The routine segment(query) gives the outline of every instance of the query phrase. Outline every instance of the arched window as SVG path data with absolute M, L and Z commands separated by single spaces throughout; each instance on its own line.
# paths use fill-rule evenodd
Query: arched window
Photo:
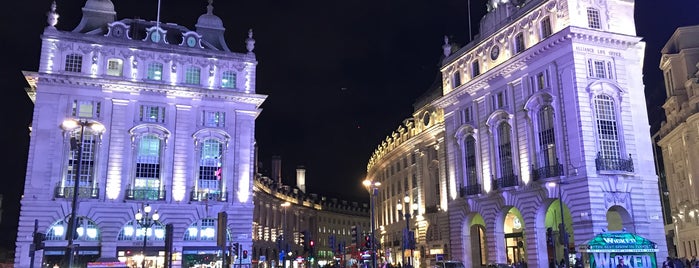
M 189 226 L 186 231 L 184 235 L 184 241 L 190 241 L 197 240 L 208 241 L 215 240 L 217 236 L 217 220 L 214 218 L 205 218 Z
M 498 165 L 499 169 L 499 174 L 497 186 L 500 187 L 507 187 L 516 185 L 517 182 L 514 173 L 512 154 L 511 135 L 511 127 L 507 122 L 503 122 L 498 125 L 497 130 L 498 139 L 497 140 Z
M 101 236 L 101 232 L 95 223 L 95 222 L 86 217 L 78 216 L 76 219 L 76 226 L 77 226 L 74 238 L 74 241 L 100 241 Z M 66 235 L 68 227 L 68 222 L 65 220 L 59 220 L 50 226 L 46 235 L 46 240 L 53 241 L 62 240 L 66 240 Z
M 97 187 L 96 173 L 99 141 L 100 133 L 89 127 L 79 127 L 69 132 L 69 144 L 67 158 L 64 176 L 62 180 L 56 189 L 55 197 L 72 197 L 76 181 L 76 175 L 79 169 L 80 174 L 77 177 L 79 196 L 86 198 L 99 198 L 99 191 Z M 81 130 L 85 130 L 85 134 L 81 135 Z
M 464 145 L 465 159 L 465 173 L 468 185 L 476 185 L 478 182 L 477 172 L 476 165 L 476 148 L 475 150 L 476 143 L 474 138 L 472 135 L 468 135 L 465 139 Z
M 163 64 L 158 62 L 151 62 L 148 64 L 147 71 L 147 79 L 150 80 L 154 80 L 158 81 L 162 80 L 163 70 Z
M 223 143 L 213 138 L 202 140 L 201 144 L 199 162 L 199 172 L 196 192 L 192 196 L 192 200 L 201 200 L 210 199 L 225 200 L 225 195 L 222 194 L 223 163 L 222 159 L 223 153 Z
M 70 72 L 78 72 L 78 73 L 82 71 L 82 62 L 83 56 L 79 54 L 75 53 L 71 53 L 73 54 L 68 54 L 65 59 L 65 71 Z
M 146 134 L 138 138 L 137 143 L 135 162 L 135 172 L 133 188 L 131 197 L 136 200 L 158 200 L 165 196 L 160 191 L 161 185 L 161 155 L 162 151 L 161 144 L 162 142 L 160 138 L 154 134 Z
M 618 134 L 616 110 L 614 100 L 610 96 L 603 94 L 594 96 L 594 101 L 595 117 L 597 128 L 599 152 L 600 156 L 604 159 L 617 159 L 620 157 L 619 138 Z
M 164 240 L 165 236 L 165 227 L 160 221 L 155 221 L 152 226 L 148 228 L 142 227 L 138 224 L 136 220 L 131 220 L 122 228 L 118 235 L 117 240 L 122 241 L 144 241 L 144 235 L 148 236 L 148 240 L 153 240 L 160 241 Z
M 554 115 L 553 108 L 548 105 L 541 107 L 538 113 L 538 124 L 539 152 L 540 168 L 558 166 L 558 162 L 556 152 L 556 145 L 554 127 Z
M 601 19 L 599 10 L 595 8 L 589 7 L 587 9 L 588 27 L 591 28 L 596 29 L 600 29 L 601 27 Z

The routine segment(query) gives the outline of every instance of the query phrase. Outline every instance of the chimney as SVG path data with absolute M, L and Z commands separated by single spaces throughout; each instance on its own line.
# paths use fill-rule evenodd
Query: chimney
M 273 156 L 272 158 L 272 162 L 271 179 L 276 182 L 279 186 L 283 185 L 282 181 L 281 172 L 281 157 L 279 156 Z
M 296 170 L 297 189 L 298 187 L 302 192 L 306 193 L 305 185 L 305 170 L 304 166 L 298 166 Z

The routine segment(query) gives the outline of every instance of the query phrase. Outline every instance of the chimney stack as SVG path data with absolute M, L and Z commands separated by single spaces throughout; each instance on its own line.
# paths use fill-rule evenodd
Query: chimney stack
M 306 193 L 305 185 L 305 170 L 304 166 L 298 166 L 296 170 L 297 189 L 298 187 L 302 192 Z
M 271 179 L 276 182 L 277 182 L 279 186 L 283 185 L 282 181 L 281 170 L 281 157 L 279 156 L 273 156 L 272 158 L 272 162 Z

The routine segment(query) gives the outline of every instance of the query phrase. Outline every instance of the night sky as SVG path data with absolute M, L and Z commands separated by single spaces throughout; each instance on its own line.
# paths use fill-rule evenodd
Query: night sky
M 307 191 L 319 194 L 364 202 L 369 198 L 361 185 L 369 158 L 379 143 L 413 113 L 413 104 L 439 76 L 438 66 L 444 34 L 461 45 L 469 41 L 468 0 L 301 0 L 291 1 L 256 0 L 246 1 L 214 1 L 214 11 L 224 22 L 228 47 L 237 52 L 245 51 L 245 40 L 248 29 L 253 28 L 257 61 L 257 93 L 269 95 L 257 120 L 256 137 L 263 174 L 269 174 L 272 154 L 282 156 L 284 184 L 295 185 L 295 168 L 300 165 L 306 166 Z M 0 17 L 1 49 L 5 54 L 6 63 L 1 65 L 0 78 L 6 95 L 4 140 L 8 145 L 3 170 L 7 171 L 0 191 L 4 196 L 0 240 L 0 247 L 14 247 L 19 207 L 19 195 L 23 190 L 31 118 L 33 106 L 23 89 L 27 87 L 20 70 L 37 71 L 40 51 L 40 35 L 46 25 L 46 14 L 50 6 L 51 0 L 3 1 L 3 13 Z M 661 49 L 677 27 L 699 24 L 699 0 L 638 0 L 635 5 L 637 33 L 647 44 L 643 74 L 652 130 L 656 130 L 663 119 L 665 92 L 658 64 Z M 198 17 L 206 11 L 206 0 L 162 0 L 160 19 L 193 29 Z M 129 18 L 157 19 L 157 0 L 113 0 L 118 19 Z M 81 9 L 85 1 L 58 0 L 59 30 L 72 30 L 81 19 Z M 473 35 L 477 33 L 478 23 L 485 10 L 485 0 L 470 0 Z

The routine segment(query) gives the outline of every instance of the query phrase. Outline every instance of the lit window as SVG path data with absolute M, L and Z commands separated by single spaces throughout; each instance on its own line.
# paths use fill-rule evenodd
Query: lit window
M 82 71 L 82 55 L 78 54 L 70 54 L 66 56 L 65 63 L 65 71 L 72 72 L 78 72 L 78 73 Z
M 184 239 L 186 241 L 202 240 L 207 241 L 211 241 L 217 238 L 217 220 L 213 218 L 205 218 L 207 219 L 202 219 L 198 222 L 191 225 L 187 228 L 187 232 L 185 232 Z
M 511 128 L 509 124 L 504 122 L 499 125 L 497 130 L 498 136 L 498 148 L 498 156 L 500 172 L 500 178 L 511 176 L 514 174 L 512 154 L 511 141 Z
M 588 25 L 590 29 L 591 28 L 596 29 L 600 29 L 601 27 L 600 14 L 599 10 L 598 10 L 594 8 L 587 8 Z
M 187 84 L 196 85 L 200 85 L 201 72 L 200 68 L 192 66 L 188 66 L 186 70 L 185 75 L 185 83 Z
M 101 231 L 95 222 L 86 217 L 78 216 L 75 221 L 77 227 L 74 241 L 100 241 Z M 46 235 L 46 240 L 50 241 L 65 240 L 66 232 L 68 228 L 68 223 L 64 220 L 59 220 L 50 226 Z
M 478 184 L 476 161 L 477 157 L 475 148 L 476 144 L 474 137 L 470 135 L 466 137 L 464 144 L 465 159 L 465 174 L 467 181 L 467 185 L 472 186 Z
M 70 132 L 70 146 L 68 154 L 65 176 L 62 183 L 63 188 L 72 195 L 73 189 L 75 182 L 78 165 L 80 165 L 80 173 L 78 177 L 78 184 L 80 188 L 79 196 L 86 194 L 91 197 L 96 197 L 97 192 L 91 190 L 96 188 L 97 183 L 95 179 L 98 156 L 97 151 L 99 133 L 94 131 L 89 127 L 81 128 L 79 127 Z M 81 148 L 82 154 L 79 154 L 77 148 Z M 83 136 L 80 132 L 83 128 L 85 132 Z
M 144 234 L 147 238 L 145 239 L 150 240 L 163 241 L 165 237 L 165 226 L 160 222 L 156 220 L 152 226 L 148 228 L 144 228 L 139 225 L 136 220 L 131 220 L 122 228 L 117 237 L 117 241 L 137 241 L 141 242 L 144 241 Z
M 225 113 L 223 112 L 207 111 L 203 111 L 202 125 L 206 127 L 224 127 L 225 125 Z
M 540 167 L 549 167 L 557 165 L 556 144 L 554 130 L 554 115 L 552 107 L 547 105 L 540 109 L 537 116 L 538 118 L 538 124 L 539 132 L 538 130 L 539 147 Z
M 141 105 L 139 113 L 139 120 L 142 122 L 160 123 L 164 123 L 165 115 L 165 108 L 160 106 Z
M 107 69 L 106 74 L 110 76 L 122 76 L 123 72 L 123 61 L 120 59 L 109 59 L 107 62 Z
M 551 35 L 552 33 L 552 29 L 551 22 L 549 17 L 545 17 L 547 18 L 542 19 L 540 24 L 541 26 L 541 33 L 542 39 L 547 37 Z
M 150 80 L 154 80 L 158 81 L 162 80 L 163 64 L 158 62 L 152 62 L 148 64 L 147 73 L 147 79 Z
M 223 143 L 214 139 L 208 139 L 201 142 L 199 168 L 199 178 L 197 187 L 199 191 L 205 191 L 212 194 L 219 193 L 221 184 L 222 186 L 221 180 L 223 176 L 222 171 L 223 167 L 222 165 Z
M 99 118 L 100 114 L 101 103 L 96 101 L 74 100 L 72 106 L 72 116 L 76 117 L 85 118 Z
M 235 88 L 236 86 L 236 73 L 235 73 L 231 71 L 226 71 L 222 73 L 221 82 L 221 87 L 224 88 Z
M 597 95 L 594 99 L 595 115 L 600 153 L 602 158 L 607 159 L 616 159 L 620 157 L 619 140 L 616 115 L 615 102 L 609 95 Z

